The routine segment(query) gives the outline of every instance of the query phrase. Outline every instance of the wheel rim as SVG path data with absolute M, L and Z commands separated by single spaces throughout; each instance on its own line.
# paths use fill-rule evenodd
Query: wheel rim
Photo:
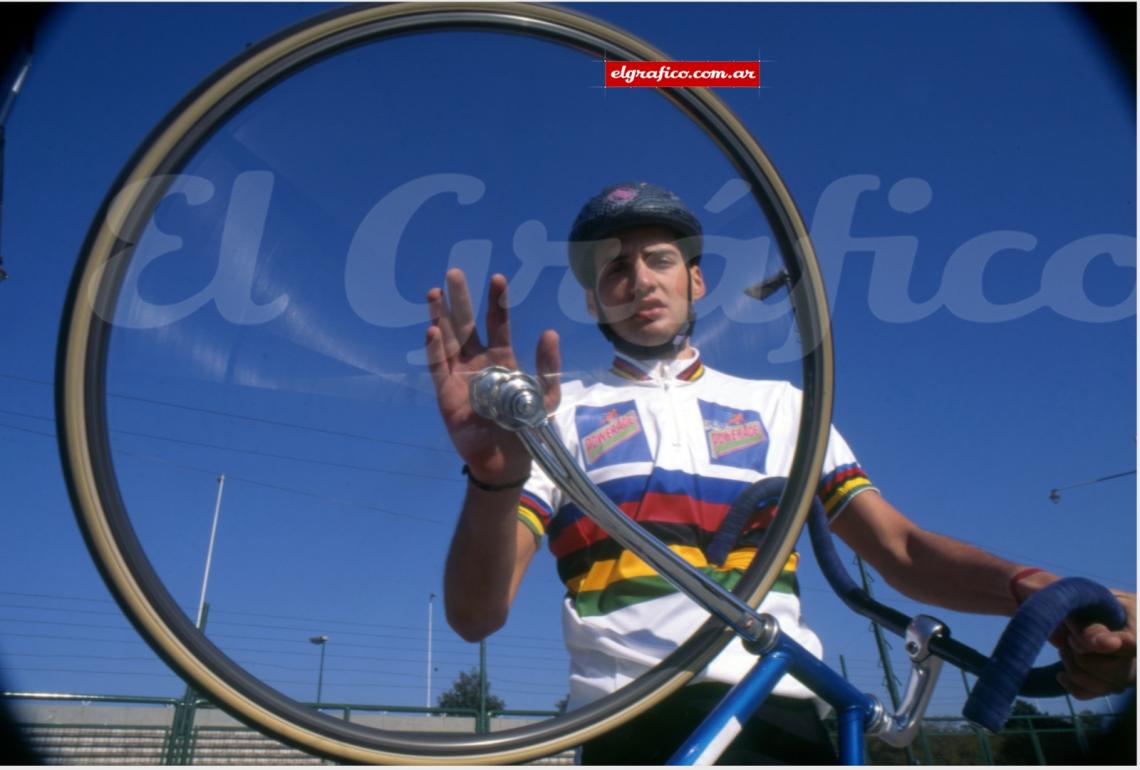
M 367 728 L 322 714 L 273 690 L 233 662 L 198 630 L 166 591 L 135 535 L 112 468 L 105 410 L 105 366 L 112 325 L 99 310 L 114 308 L 133 244 L 163 195 L 171 177 L 233 112 L 273 85 L 323 57 L 365 42 L 439 29 L 486 30 L 522 34 L 616 60 L 668 60 L 665 55 L 628 33 L 581 15 L 545 6 L 443 4 L 352 8 L 330 12 L 278 34 L 238 57 L 188 95 L 140 146 L 112 188 L 91 227 L 70 287 L 58 351 L 56 396 L 60 450 L 72 502 L 92 556 L 124 612 L 162 658 L 187 681 L 235 717 L 286 742 L 323 755 L 347 761 L 394 763 L 515 763 L 572 747 L 626 721 L 680 688 L 734 637 L 719 621 L 709 621 L 660 664 L 624 688 L 575 712 L 536 724 L 480 736 L 429 734 L 419 738 Z M 771 162 L 733 113 L 707 89 L 678 89 L 661 93 L 709 134 L 750 184 L 777 237 L 789 276 L 796 322 L 803 345 L 804 404 L 788 483 L 770 532 L 735 591 L 755 607 L 775 582 L 807 514 L 821 468 L 830 422 L 833 366 L 826 298 L 811 242 L 794 202 Z

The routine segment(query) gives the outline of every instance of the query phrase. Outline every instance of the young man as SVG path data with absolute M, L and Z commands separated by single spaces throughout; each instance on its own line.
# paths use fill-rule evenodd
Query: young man
M 695 320 L 693 305 L 706 291 L 699 264 L 703 232 L 697 219 L 673 193 L 645 182 L 609 186 L 584 206 L 571 230 L 570 265 L 585 290 L 586 306 L 616 350 L 613 369 L 590 382 L 559 383 L 558 337 L 550 330 L 540 336 L 537 369 L 549 385 L 545 402 L 568 448 L 614 503 L 708 576 L 731 587 L 748 564 L 772 512 L 763 510 L 739 532 L 730 533 L 729 547 L 709 549 L 733 498 L 751 483 L 767 476 L 787 476 L 799 418 L 800 393 L 788 383 L 741 380 L 707 368 L 689 342 Z M 541 537 L 548 536 L 569 594 L 564 603 L 564 632 L 571 658 L 570 709 L 618 689 L 658 662 L 696 629 L 707 615 L 593 525 L 532 462 L 516 436 L 474 415 L 466 398 L 469 376 L 489 365 L 518 368 L 510 340 L 503 275 L 492 277 L 487 315 L 487 345 L 479 341 L 464 275 L 454 269 L 447 274 L 447 296 L 437 288 L 428 293 L 432 322 L 427 334 L 428 358 L 442 416 L 470 480 L 445 571 L 445 603 L 449 622 L 466 640 L 480 640 L 500 627 Z M 1058 578 L 917 527 L 875 491 L 842 437 L 832 429 L 819 490 L 835 532 L 897 589 L 920 601 L 963 611 L 1009 615 L 1027 596 Z M 687 687 L 642 717 L 583 747 L 582 761 L 591 764 L 662 764 L 724 691 L 755 661 L 736 640 Z M 722 758 L 722 763 L 830 763 L 836 760 L 808 690 L 787 676 Z M 1112 633 L 1100 625 L 1065 626 L 1054 635 L 1067 669 L 1061 682 L 1079 698 L 1119 691 L 1135 682 L 1135 597 L 1119 594 L 1130 616 L 1127 630 Z M 821 642 L 801 620 L 793 557 L 760 608 L 777 618 L 783 630 L 819 656 Z

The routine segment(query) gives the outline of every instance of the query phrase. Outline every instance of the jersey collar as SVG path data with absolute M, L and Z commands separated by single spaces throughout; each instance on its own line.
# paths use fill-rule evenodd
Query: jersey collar
M 643 382 L 675 380 L 685 382 L 692 382 L 703 376 L 705 369 L 698 351 L 694 348 L 695 356 L 684 359 L 666 359 L 636 360 L 617 351 L 610 372 L 624 379 Z

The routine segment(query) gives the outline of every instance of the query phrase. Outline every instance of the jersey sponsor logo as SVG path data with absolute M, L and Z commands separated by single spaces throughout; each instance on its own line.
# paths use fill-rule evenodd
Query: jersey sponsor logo
M 646 461 L 651 460 L 648 444 L 635 402 L 629 401 L 601 407 L 577 406 L 576 411 L 576 421 L 587 468 L 595 468 L 618 463 Z
M 737 409 L 699 400 L 710 459 L 712 463 L 752 469 L 763 472 L 769 440 L 768 433 L 758 412 Z

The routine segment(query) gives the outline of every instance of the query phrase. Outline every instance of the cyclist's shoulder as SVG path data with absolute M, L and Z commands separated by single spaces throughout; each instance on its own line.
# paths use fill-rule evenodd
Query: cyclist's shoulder
M 706 389 L 722 389 L 762 396 L 776 398 L 793 398 L 799 396 L 799 390 L 789 381 L 778 379 L 760 379 L 741 376 L 710 367 L 706 365 L 701 380 Z

